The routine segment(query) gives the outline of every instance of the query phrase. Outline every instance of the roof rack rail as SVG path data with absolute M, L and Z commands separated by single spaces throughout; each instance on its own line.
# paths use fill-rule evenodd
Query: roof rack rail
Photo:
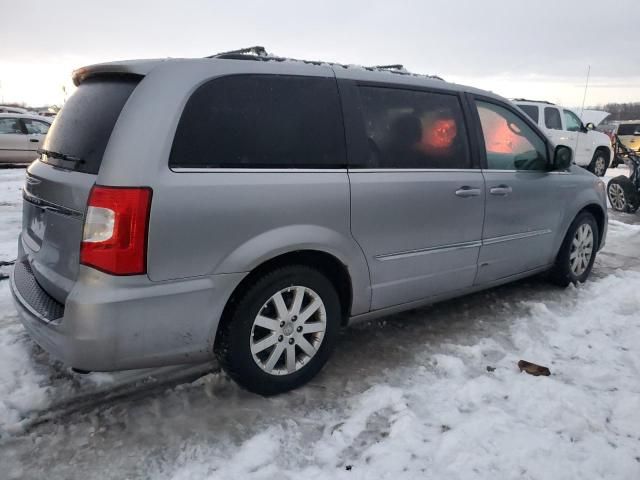
M 387 65 L 378 65 L 370 67 L 362 67 L 371 71 L 383 71 L 403 75 L 407 75 L 420 76 L 438 80 L 443 81 L 445 80 L 437 75 L 419 74 L 415 74 L 410 72 L 401 64 L 391 64 Z
M 371 68 L 373 68 L 383 70 L 401 70 L 399 71 L 405 70 L 404 66 L 401 64 L 391 64 L 387 65 L 377 65 Z
M 530 102 L 541 103 L 551 105 L 556 105 L 553 103 L 548 101 L 542 100 L 534 100 L 523 98 L 513 98 L 512 101 L 523 101 Z
M 370 67 L 340 64 L 332 62 L 294 59 L 272 55 L 262 46 L 252 46 L 244 48 L 218 53 L 204 58 L 217 59 L 246 60 L 285 62 L 286 61 L 295 61 L 313 65 L 328 65 L 334 67 L 349 68 L 356 67 L 371 71 L 382 71 L 397 74 L 419 76 L 445 81 L 441 77 L 433 75 L 428 75 L 414 74 L 410 72 L 401 64 L 378 65 Z
M 266 50 L 264 46 L 253 46 L 219 53 L 208 56 L 205 58 L 216 58 L 239 59 L 255 57 L 268 57 L 269 55 Z

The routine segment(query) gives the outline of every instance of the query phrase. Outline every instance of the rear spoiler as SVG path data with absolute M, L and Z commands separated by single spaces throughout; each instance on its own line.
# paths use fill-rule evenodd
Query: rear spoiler
M 112 62 L 96 64 L 82 67 L 73 71 L 72 78 L 74 85 L 78 86 L 83 82 L 89 78 L 98 75 L 110 74 L 121 75 L 135 75 L 144 76 L 160 64 L 167 60 L 163 59 L 151 59 L 149 60 L 133 60 Z

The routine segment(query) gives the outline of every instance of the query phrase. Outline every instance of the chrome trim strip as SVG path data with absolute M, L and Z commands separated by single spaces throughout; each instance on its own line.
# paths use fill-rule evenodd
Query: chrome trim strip
M 533 237 L 542 235 L 546 235 L 552 233 L 552 230 L 548 229 L 543 230 L 539 230 L 508 235 L 507 235 L 485 239 L 482 242 L 483 245 L 491 245 L 508 241 L 521 239 Z
M 312 173 L 332 172 L 367 173 L 407 172 L 439 172 L 443 173 L 450 172 L 470 172 L 479 173 L 482 171 L 478 168 L 468 169 L 430 169 L 408 168 L 404 169 L 400 168 L 352 168 L 354 167 L 340 169 L 332 168 L 323 169 L 315 168 L 214 168 L 196 168 L 172 167 L 170 170 L 177 173 L 205 173 L 209 172 L 228 173 L 303 173 L 307 172 Z
M 482 241 L 472 241 L 468 242 L 462 242 L 460 243 L 414 250 L 406 251 L 390 254 L 386 254 L 376 255 L 374 258 L 380 261 L 394 260 L 411 257 L 434 253 L 441 253 L 470 248 L 476 248 L 482 245 Z
M 569 171 L 557 171 L 535 170 L 517 170 L 495 169 L 483 169 L 482 172 L 485 173 L 509 173 L 514 174 L 512 173 L 525 174 L 540 174 L 569 175 L 572 173 Z
M 325 169 L 311 168 L 308 169 L 294 168 L 289 169 L 285 168 L 192 168 L 177 167 L 169 169 L 176 173 L 348 173 L 346 168 L 341 169 L 329 168 Z
M 492 245 L 509 241 L 533 237 L 552 233 L 552 230 L 546 229 L 501 236 L 477 241 L 472 241 L 427 248 L 411 250 L 388 254 L 381 254 L 374 257 L 376 260 L 381 261 L 395 260 L 434 253 L 444 253 L 464 249 L 481 247 L 487 245 Z
M 44 210 L 50 211 L 54 213 L 77 218 L 83 218 L 84 214 L 81 212 L 46 201 L 28 193 L 24 188 L 23 190 L 23 199 L 27 202 L 36 206 Z
M 418 172 L 447 173 L 456 172 L 464 172 L 481 173 L 481 169 L 477 168 L 461 169 L 438 169 L 404 168 L 354 168 L 349 168 L 349 173 L 380 173 L 401 172 L 405 173 Z
M 399 168 L 328 168 L 324 169 L 316 168 L 230 168 L 201 168 L 171 167 L 170 170 L 176 173 L 206 173 L 210 172 L 225 173 L 302 173 L 306 172 L 313 173 L 334 173 L 339 172 L 360 173 L 380 173 L 403 172 L 409 173 L 414 172 L 421 172 L 444 173 L 458 172 L 479 173 L 483 172 L 492 173 L 519 173 L 540 174 L 544 173 L 549 174 L 569 174 L 572 172 L 558 171 L 518 170 L 498 170 L 474 168 L 460 169 L 443 169 Z
M 537 174 L 541 174 L 552 173 L 552 172 L 544 170 L 519 170 L 511 169 L 513 170 L 507 169 L 483 169 L 482 171 L 486 173 L 522 173 Z

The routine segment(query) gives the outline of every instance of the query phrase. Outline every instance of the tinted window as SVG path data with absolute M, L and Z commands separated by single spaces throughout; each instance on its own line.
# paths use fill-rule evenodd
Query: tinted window
M 549 107 L 545 107 L 544 111 L 545 125 L 548 129 L 562 130 L 562 126 L 560 114 L 558 108 Z
M 67 168 L 71 168 L 86 173 L 98 173 L 101 161 L 112 131 L 125 103 L 139 81 L 139 78 L 122 77 L 89 79 L 82 83 L 65 104 L 63 108 L 57 116 L 48 133 L 43 146 L 44 149 L 81 159 L 84 163 L 73 163 L 49 156 L 43 157 L 43 161 Z
M 534 105 L 528 105 L 518 104 L 518 107 L 524 111 L 533 121 L 537 124 L 539 120 L 539 110 L 538 106 Z
M 20 125 L 19 120 L 15 118 L 0 118 L 0 134 L 22 134 L 23 132 Z
M 360 95 L 369 151 L 367 168 L 400 168 L 457 169 L 470 167 L 469 151 L 461 108 L 457 96 L 453 95 L 376 87 L 360 87 Z
M 284 168 L 321 168 L 344 167 L 346 163 L 344 148 L 344 134 L 336 82 L 331 78 L 264 75 L 227 76 L 208 82 L 199 88 L 188 101 L 178 126 L 170 157 L 170 166 L 177 167 Z
M 47 134 L 50 127 L 48 123 L 36 120 L 25 118 L 21 119 L 25 125 L 28 134 Z
M 572 112 L 567 110 L 563 110 L 566 128 L 567 131 L 577 132 L 582 130 L 582 123 L 578 117 Z
M 617 135 L 633 135 L 640 134 L 640 124 L 620 124 L 618 127 Z
M 545 170 L 547 166 L 547 152 L 545 143 L 540 136 L 515 114 L 506 108 L 490 103 L 476 101 L 484 138 L 488 168 L 502 170 Z

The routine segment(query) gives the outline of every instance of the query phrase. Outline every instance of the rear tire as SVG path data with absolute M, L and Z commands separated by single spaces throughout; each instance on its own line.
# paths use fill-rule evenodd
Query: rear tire
M 597 150 L 594 155 L 593 159 L 588 168 L 588 170 L 595 174 L 596 176 L 600 177 L 604 176 L 608 167 L 608 159 L 606 153 L 601 150 Z
M 621 175 L 610 180 L 607 186 L 607 195 L 612 208 L 617 211 L 629 213 L 633 213 L 640 207 L 640 196 L 634 184 L 628 177 Z
M 590 212 L 582 212 L 575 219 L 570 226 L 556 258 L 555 264 L 550 273 L 550 279 L 559 286 L 565 287 L 572 283 L 576 284 L 585 282 L 591 272 L 599 243 L 599 232 L 596 220 Z
M 328 359 L 335 345 L 340 328 L 342 312 L 339 297 L 334 286 L 328 278 L 316 270 L 301 264 L 277 269 L 255 279 L 233 302 L 233 307 L 219 328 L 215 348 L 216 355 L 223 369 L 242 387 L 254 393 L 267 396 L 289 391 L 305 384 L 319 372 Z

